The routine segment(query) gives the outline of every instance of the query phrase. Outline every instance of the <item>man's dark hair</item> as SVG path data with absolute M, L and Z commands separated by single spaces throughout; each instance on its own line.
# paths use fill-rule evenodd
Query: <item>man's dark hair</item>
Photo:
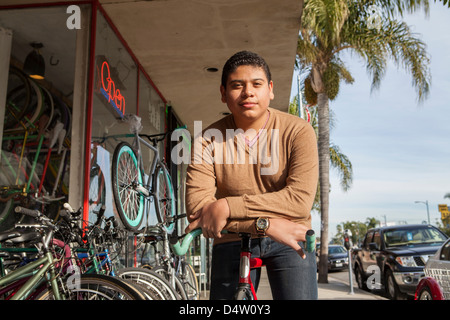
M 228 59 L 224 66 L 222 72 L 222 76 L 221 83 L 226 89 L 226 85 L 228 78 L 228 76 L 236 70 L 240 66 L 246 65 L 247 66 L 261 67 L 264 71 L 269 83 L 271 80 L 271 75 L 269 67 L 265 60 L 257 54 L 249 51 L 241 51 L 238 52 Z

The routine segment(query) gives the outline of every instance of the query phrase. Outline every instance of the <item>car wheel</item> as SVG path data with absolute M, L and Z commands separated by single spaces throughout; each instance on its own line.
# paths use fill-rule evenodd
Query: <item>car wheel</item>
M 393 274 L 391 270 L 386 271 L 385 283 L 386 293 L 388 298 L 392 300 L 396 300 L 399 298 L 399 294 L 400 292 L 398 286 L 396 282 Z
M 426 286 L 425 286 L 420 290 L 418 300 L 433 300 L 433 296 L 430 289 Z
M 356 264 L 355 271 L 355 276 L 358 287 L 360 289 L 368 291 L 368 289 L 364 278 L 363 275 L 361 268 L 357 265 Z

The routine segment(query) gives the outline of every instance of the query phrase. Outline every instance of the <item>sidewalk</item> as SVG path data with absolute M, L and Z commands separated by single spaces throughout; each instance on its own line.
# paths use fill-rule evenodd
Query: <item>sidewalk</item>
M 349 294 L 350 290 L 349 285 L 341 280 L 336 279 L 329 275 L 327 284 L 318 284 L 318 299 L 321 300 L 387 300 L 386 298 L 364 291 L 358 288 L 354 284 L 353 294 Z M 267 276 L 266 269 L 263 267 L 260 282 L 257 294 L 259 300 L 272 300 L 272 296 Z M 200 296 L 200 300 L 207 300 L 210 294 L 206 291 L 206 295 L 203 291 Z

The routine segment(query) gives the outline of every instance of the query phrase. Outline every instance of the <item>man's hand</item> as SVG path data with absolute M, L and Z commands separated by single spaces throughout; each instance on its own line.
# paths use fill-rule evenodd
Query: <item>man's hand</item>
M 186 234 L 187 233 L 197 228 L 201 228 L 205 237 L 210 238 L 221 238 L 221 232 L 225 226 L 230 215 L 230 211 L 227 200 L 223 198 L 213 202 L 207 204 L 200 210 L 190 217 L 194 219 L 185 230 Z
M 309 230 L 306 226 L 295 223 L 285 219 L 270 218 L 270 225 L 267 231 L 266 230 L 266 235 L 275 241 L 279 242 L 292 248 L 304 259 L 306 256 L 304 252 L 298 243 L 300 241 L 306 241 L 306 232 Z

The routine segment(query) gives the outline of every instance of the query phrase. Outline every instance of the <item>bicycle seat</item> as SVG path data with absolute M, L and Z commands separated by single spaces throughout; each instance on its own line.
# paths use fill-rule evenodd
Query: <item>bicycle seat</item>
M 28 230 L 19 230 L 15 229 L 13 230 L 7 231 L 0 233 L 0 242 L 3 242 L 7 244 L 13 244 L 15 245 L 27 242 L 34 240 L 39 239 L 40 235 L 40 233 L 36 231 Z
M 0 242 L 6 241 L 6 240 L 17 237 L 21 236 L 21 233 L 20 233 L 15 230 L 10 230 L 8 231 L 4 231 L 0 233 Z
M 161 241 L 164 239 L 163 234 L 161 229 L 157 227 L 150 227 L 144 235 L 144 243 L 147 243 L 155 241 Z

